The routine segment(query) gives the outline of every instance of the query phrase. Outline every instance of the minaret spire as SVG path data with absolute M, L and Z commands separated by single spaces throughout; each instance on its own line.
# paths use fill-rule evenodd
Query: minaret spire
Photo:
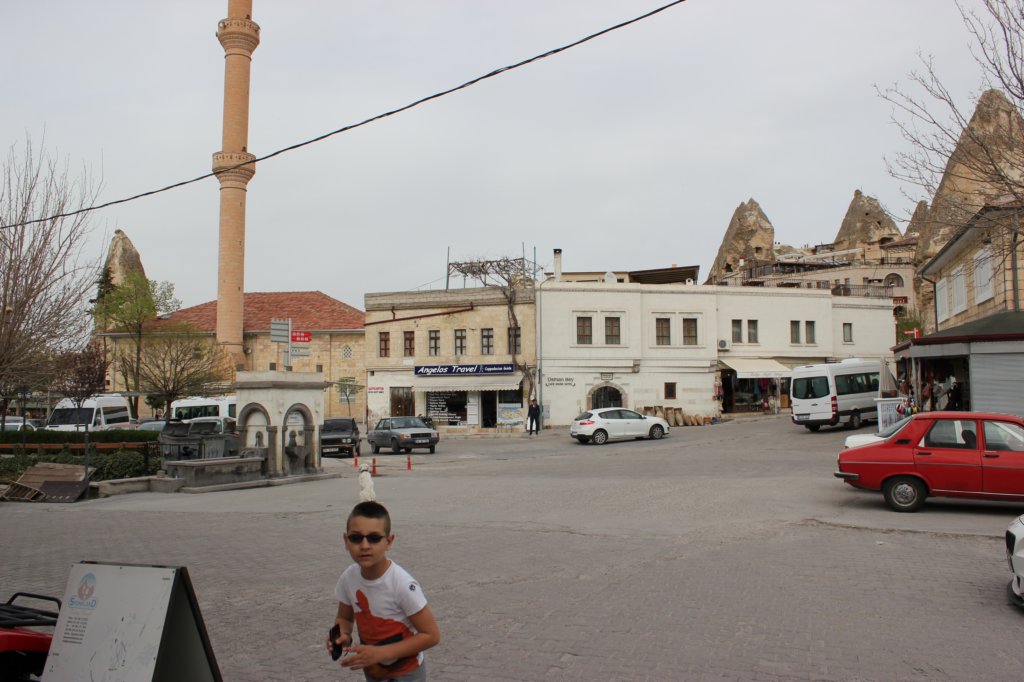
M 220 183 L 220 194 L 218 288 L 216 334 L 218 343 L 239 362 L 244 362 L 243 347 L 243 324 L 246 186 L 255 173 L 254 157 L 247 149 L 251 57 L 259 42 L 260 27 L 251 20 L 252 0 L 228 0 L 228 17 L 218 22 L 217 37 L 225 51 L 225 70 L 222 149 L 213 155 L 213 167 Z

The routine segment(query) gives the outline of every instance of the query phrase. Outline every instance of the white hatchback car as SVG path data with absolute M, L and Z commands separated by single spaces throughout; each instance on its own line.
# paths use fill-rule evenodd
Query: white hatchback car
M 844 441 L 845 448 L 857 447 L 862 445 L 873 444 L 887 440 L 898 432 L 910 422 L 910 416 L 903 418 L 884 429 L 872 434 L 856 434 L 848 436 Z
M 625 408 L 601 408 L 585 412 L 575 419 L 570 428 L 570 435 L 582 443 L 592 442 L 600 445 L 611 439 L 642 438 L 660 439 L 670 431 L 667 420 L 657 417 L 644 415 Z
M 1006 555 L 1012 577 L 1007 587 L 1008 597 L 1011 603 L 1019 607 L 1024 607 L 1024 516 L 1020 516 L 1012 522 L 1005 533 Z

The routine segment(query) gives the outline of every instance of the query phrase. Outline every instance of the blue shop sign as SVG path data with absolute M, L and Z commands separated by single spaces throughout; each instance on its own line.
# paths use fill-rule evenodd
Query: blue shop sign
M 415 376 L 451 376 L 474 375 L 509 374 L 514 373 L 514 366 L 511 362 L 501 364 L 446 365 L 414 366 Z

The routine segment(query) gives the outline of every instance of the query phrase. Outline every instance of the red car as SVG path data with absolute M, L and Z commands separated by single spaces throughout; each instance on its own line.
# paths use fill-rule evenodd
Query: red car
M 915 512 L 923 505 L 927 496 L 939 496 L 1012 501 L 1024 501 L 1024 420 L 1015 416 L 991 413 L 959 412 L 927 412 L 914 415 L 904 426 L 882 442 L 846 449 L 838 455 L 838 469 L 834 475 L 854 487 L 883 492 L 887 505 L 897 512 Z

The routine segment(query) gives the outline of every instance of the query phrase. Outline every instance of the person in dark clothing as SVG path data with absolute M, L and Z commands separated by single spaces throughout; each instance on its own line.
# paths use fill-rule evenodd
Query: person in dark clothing
M 531 436 L 539 432 L 540 408 L 536 401 L 537 400 L 531 400 L 527 416 L 528 428 L 528 432 Z

